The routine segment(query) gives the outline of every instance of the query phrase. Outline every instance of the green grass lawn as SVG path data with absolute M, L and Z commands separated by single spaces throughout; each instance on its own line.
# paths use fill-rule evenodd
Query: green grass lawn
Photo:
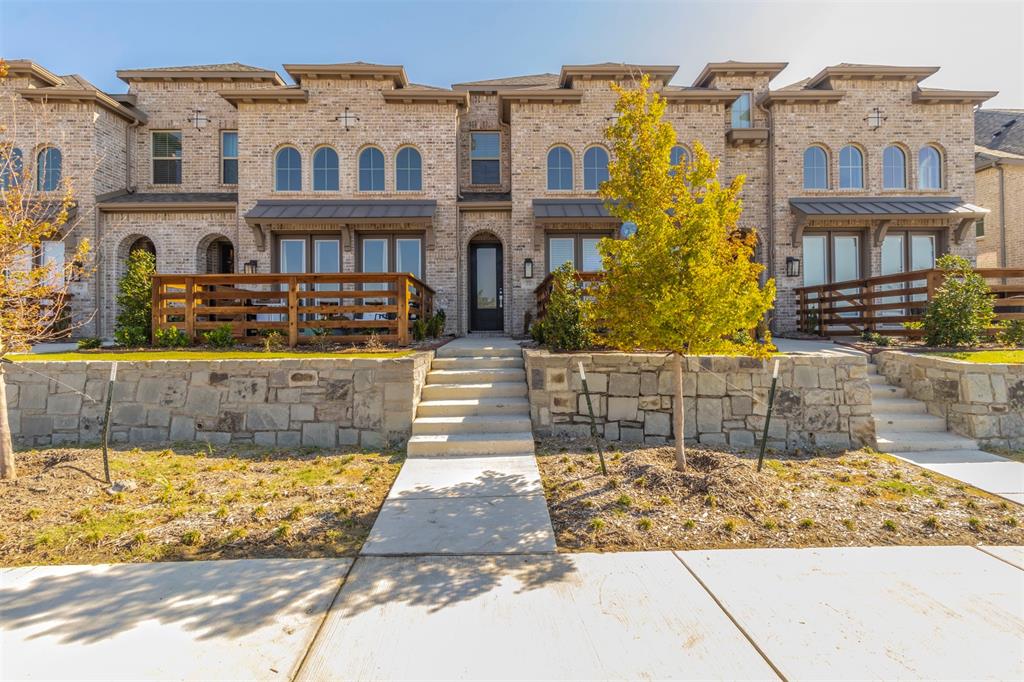
M 942 353 L 936 353 L 935 355 L 976 363 L 1000 363 L 1013 364 L 1024 363 L 1024 349 L 1016 350 L 994 350 Z
M 13 354 L 7 357 L 16 362 L 63 362 L 92 360 L 107 361 L 193 360 L 287 359 L 340 358 L 361 358 L 380 359 L 397 358 L 409 355 L 412 351 L 404 350 L 381 352 L 323 352 L 290 352 L 286 351 L 270 352 L 255 350 L 231 350 L 221 351 L 199 350 L 194 351 L 182 350 L 125 351 L 121 352 L 98 350 L 35 354 Z

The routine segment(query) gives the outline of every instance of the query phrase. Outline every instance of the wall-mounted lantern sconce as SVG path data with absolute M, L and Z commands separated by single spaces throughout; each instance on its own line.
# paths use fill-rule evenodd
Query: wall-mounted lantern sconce
M 524 261 L 524 268 L 523 275 L 524 279 L 532 279 L 534 275 L 534 264 L 532 258 L 526 258 Z
M 863 119 L 867 122 L 869 129 L 874 130 L 879 129 L 884 121 L 888 118 L 883 116 L 880 107 L 876 107 Z
M 786 258 L 786 275 L 792 277 L 798 277 L 801 273 L 801 259 L 791 256 Z
M 243 274 L 256 274 L 257 270 L 258 262 L 255 260 L 250 260 L 243 264 Z

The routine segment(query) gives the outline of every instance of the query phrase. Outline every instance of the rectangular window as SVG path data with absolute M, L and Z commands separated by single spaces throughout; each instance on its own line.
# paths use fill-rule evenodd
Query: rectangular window
M 238 184 L 238 135 L 237 131 L 222 131 L 221 136 L 222 177 L 221 182 L 224 184 Z
M 424 266 L 422 236 L 414 234 L 371 233 L 361 237 L 359 268 L 361 272 L 394 272 L 409 273 L 419 279 L 423 278 Z
M 976 237 L 980 238 L 985 236 L 985 226 L 984 219 L 980 219 L 975 222 L 976 232 Z
M 152 139 L 153 184 L 181 184 L 182 170 L 181 162 L 182 156 L 182 131 L 153 131 Z
M 599 241 L 603 238 L 613 236 L 609 234 L 591 234 L 555 233 L 548 236 L 548 272 L 553 271 L 565 263 L 570 263 L 581 272 L 597 272 L 603 269 L 602 260 L 597 248 Z
M 471 166 L 471 183 L 475 185 L 493 185 L 500 184 L 500 134 L 496 132 L 476 132 L 471 134 L 471 148 L 470 152 Z
M 65 243 L 62 241 L 42 241 L 40 249 L 40 260 L 43 267 L 50 267 L 49 276 L 47 281 L 50 286 L 60 286 L 64 284 L 65 250 Z
M 749 128 L 752 126 L 751 113 L 751 93 L 743 93 L 734 101 L 730 107 L 731 119 L 731 126 L 733 129 L 742 128 Z

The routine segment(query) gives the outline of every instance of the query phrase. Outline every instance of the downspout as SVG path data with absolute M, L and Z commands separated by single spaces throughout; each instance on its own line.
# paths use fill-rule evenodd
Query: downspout
M 765 107 L 762 99 L 756 106 L 765 112 L 767 125 L 768 135 L 767 143 L 768 147 L 766 163 L 767 167 L 767 208 L 768 222 L 766 230 L 767 237 L 766 242 L 767 253 L 766 264 L 768 277 L 775 277 L 775 260 L 774 195 L 774 129 L 771 108 Z M 770 328 L 774 334 L 777 319 L 773 316 Z
M 1005 185 L 1004 168 L 1002 163 L 997 161 L 995 165 L 999 173 L 999 199 L 1000 221 L 1000 268 L 1007 268 L 1008 260 L 1006 230 L 1005 191 Z
M 133 193 L 135 189 L 132 183 L 131 169 L 132 151 L 132 134 L 141 124 L 141 120 L 135 119 L 125 127 L 125 188 L 128 193 Z M 106 311 L 105 300 L 105 288 L 102 281 L 108 276 L 112 277 L 114 273 L 107 273 L 104 268 L 103 275 L 95 280 L 97 308 L 99 318 L 96 323 L 97 336 L 103 336 L 105 331 L 103 327 L 103 311 Z M 98 209 L 94 209 L 95 232 L 98 245 L 103 241 L 101 232 L 103 223 Z M 97 271 L 102 264 L 102 253 L 100 251 Z
M 456 316 L 456 335 L 463 335 L 462 298 L 464 294 L 462 265 L 463 261 L 462 242 L 461 208 L 458 203 L 462 199 L 461 172 L 461 156 L 462 132 L 461 128 L 462 114 L 461 107 L 456 106 L 456 161 L 455 165 L 456 179 L 455 235 L 456 255 L 456 289 L 455 294 Z

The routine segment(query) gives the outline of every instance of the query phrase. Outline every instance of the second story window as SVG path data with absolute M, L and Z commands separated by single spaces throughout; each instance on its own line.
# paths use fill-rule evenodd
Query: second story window
M 559 146 L 551 149 L 548 154 L 547 161 L 548 181 L 547 190 L 573 190 L 573 156 L 570 150 L 564 147 Z
M 22 149 L 15 147 L 10 149 L 9 153 L 6 157 L 0 156 L 0 188 L 7 189 L 19 184 L 23 173 L 23 162 Z
M 337 153 L 332 147 L 320 147 L 313 153 L 313 191 L 339 191 L 339 158 Z
M 609 156 L 607 151 L 603 147 L 595 146 L 586 150 L 584 154 L 584 189 L 592 191 L 599 189 L 600 184 L 608 180 L 609 176 L 608 166 L 609 162 Z
M 385 191 L 384 155 L 378 148 L 370 147 L 363 150 L 359 156 L 359 191 Z
M 471 184 L 478 185 L 495 185 L 500 184 L 500 134 L 496 132 L 473 132 L 471 136 L 471 148 L 470 152 L 471 166 Z
M 883 153 L 883 189 L 906 189 L 906 156 L 902 149 L 897 146 L 893 145 L 886 148 Z
M 275 191 L 301 191 L 302 187 L 301 178 L 301 157 L 297 149 L 290 147 L 284 147 L 278 151 L 275 157 Z
M 222 184 L 238 184 L 238 135 L 237 131 L 222 131 L 221 136 L 221 154 L 222 158 L 221 165 L 221 180 Z
M 400 150 L 396 156 L 396 191 L 422 191 L 422 162 L 420 153 L 412 147 L 405 147 Z
M 153 131 L 152 136 L 152 178 L 153 184 L 181 184 L 182 172 L 181 162 L 182 158 L 182 131 Z
M 41 150 L 37 156 L 36 183 L 37 191 L 54 191 L 58 189 L 61 181 L 62 171 L 62 152 L 55 147 L 48 147 Z
M 803 184 L 805 189 L 828 189 L 828 158 L 827 154 L 823 148 L 818 146 L 812 146 L 805 149 L 803 160 L 803 174 L 804 180 Z
M 924 189 L 937 190 L 942 188 L 941 157 L 939 151 L 933 146 L 929 145 L 922 148 L 919 153 L 918 162 L 918 184 L 920 189 Z
M 839 164 L 840 180 L 839 185 L 840 189 L 863 189 L 863 156 L 860 150 L 851 144 L 841 149 L 839 156 Z
M 730 105 L 731 121 L 731 126 L 733 129 L 742 128 L 749 128 L 752 126 L 751 111 L 751 93 L 743 93 Z

